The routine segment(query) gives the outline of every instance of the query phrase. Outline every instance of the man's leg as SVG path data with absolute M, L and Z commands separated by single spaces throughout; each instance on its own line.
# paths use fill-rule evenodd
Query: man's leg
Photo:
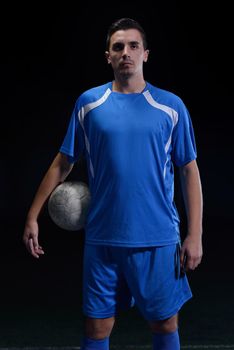
M 180 343 L 178 329 L 178 315 L 175 315 L 169 319 L 151 322 L 149 324 L 151 329 L 153 333 L 153 350 L 179 350 L 180 348 Z
M 90 317 L 86 318 L 85 327 L 85 335 L 81 349 L 82 350 L 109 350 L 109 337 L 113 328 L 115 320 L 115 318 L 114 317 L 102 319 L 88 318 Z

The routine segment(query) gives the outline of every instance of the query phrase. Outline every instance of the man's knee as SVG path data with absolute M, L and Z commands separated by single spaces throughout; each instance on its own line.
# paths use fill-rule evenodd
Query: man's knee
M 86 332 L 86 336 L 92 339 L 103 339 L 110 336 L 112 329 L 114 325 L 115 319 L 116 318 L 112 317 L 110 318 L 100 319 L 90 318 L 86 318 L 85 328 Z
M 149 323 L 151 330 L 155 333 L 171 333 L 176 331 L 178 327 L 178 315 L 175 315 L 170 318 L 163 320 L 156 321 L 150 322 Z

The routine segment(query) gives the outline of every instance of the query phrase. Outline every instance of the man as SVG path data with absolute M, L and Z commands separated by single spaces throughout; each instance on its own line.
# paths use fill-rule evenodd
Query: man
M 82 349 L 94 349 L 105 350 L 109 349 L 109 338 L 119 309 L 130 307 L 135 303 L 148 323 L 153 333 L 153 349 L 165 350 L 176 350 L 180 348 L 178 329 L 178 313 L 184 303 L 192 297 L 185 270 L 193 270 L 201 263 L 202 251 L 202 193 L 198 167 L 196 161 L 196 149 L 192 125 L 188 111 L 179 97 L 169 92 L 153 86 L 144 80 L 143 65 L 147 61 L 149 53 L 144 31 L 137 21 L 123 17 L 111 25 L 108 32 L 106 57 L 108 63 L 113 67 L 114 81 L 85 91 L 77 100 L 65 138 L 59 152 L 52 163 L 39 187 L 27 217 L 23 239 L 29 252 L 36 258 L 45 253 L 38 242 L 38 216 L 46 200 L 55 187 L 66 178 L 80 155 L 85 153 L 89 177 L 89 184 L 92 200 L 87 220 L 84 256 L 83 309 L 86 319 L 86 329 Z M 180 250 L 179 219 L 173 197 L 174 178 L 173 173 L 173 163 L 179 168 L 188 221 L 188 232 Z

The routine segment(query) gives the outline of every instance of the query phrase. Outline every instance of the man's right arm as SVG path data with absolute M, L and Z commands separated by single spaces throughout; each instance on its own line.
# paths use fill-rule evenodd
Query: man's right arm
M 39 258 L 40 255 L 45 254 L 42 248 L 38 242 L 38 231 L 39 233 L 38 224 L 38 218 L 41 211 L 45 203 L 52 192 L 58 184 L 64 181 L 71 171 L 74 165 L 70 163 L 65 155 L 61 153 L 58 153 L 45 175 L 37 191 L 27 215 L 24 231 L 23 237 L 23 241 L 27 249 L 35 258 Z

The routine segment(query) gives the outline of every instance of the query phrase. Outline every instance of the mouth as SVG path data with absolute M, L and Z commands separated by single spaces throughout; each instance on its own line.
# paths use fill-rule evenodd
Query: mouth
M 128 61 L 124 62 L 123 62 L 119 65 L 122 67 L 127 67 L 132 65 L 132 63 Z

